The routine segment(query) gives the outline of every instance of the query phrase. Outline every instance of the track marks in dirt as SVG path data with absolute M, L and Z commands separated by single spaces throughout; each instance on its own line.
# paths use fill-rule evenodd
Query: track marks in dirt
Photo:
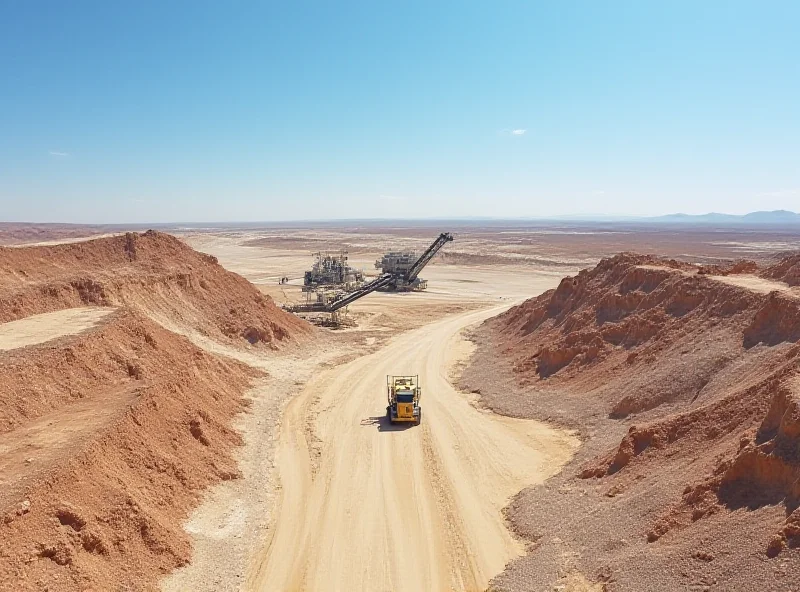
M 483 590 L 490 579 L 524 548 L 506 529 L 501 509 L 520 488 L 542 481 L 566 463 L 577 443 L 569 436 L 532 422 L 515 421 L 537 426 L 532 432 L 512 425 L 505 419 L 475 408 L 448 383 L 447 376 L 453 361 L 448 352 L 461 329 L 496 313 L 497 309 L 457 315 L 399 336 L 381 350 L 323 373 L 288 405 L 282 426 L 277 461 L 283 492 L 270 538 L 249 575 L 248 587 L 258 590 L 306 589 L 395 590 L 447 589 Z M 417 427 L 392 426 L 385 421 L 385 374 L 419 373 L 423 390 L 423 424 Z M 321 447 L 317 471 L 307 433 L 310 416 Z M 358 557 L 358 567 L 353 568 L 353 557 Z

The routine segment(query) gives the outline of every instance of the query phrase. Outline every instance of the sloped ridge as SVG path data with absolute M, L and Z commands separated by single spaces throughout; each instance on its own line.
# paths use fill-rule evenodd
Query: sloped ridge
M 761 343 L 769 345 L 776 345 L 783 342 L 795 342 L 800 340 L 800 307 L 796 299 L 783 296 L 776 292 L 772 292 L 766 297 L 750 323 L 744 330 L 744 346 L 748 348 Z
M 701 265 L 697 272 L 701 274 L 724 276 L 740 274 L 754 274 L 758 272 L 758 264 L 754 261 L 742 259 L 737 261 L 720 264 L 706 265 Z
M 782 258 L 779 262 L 763 270 L 760 275 L 765 278 L 784 282 L 791 286 L 796 286 L 800 285 L 800 253 L 795 253 Z
M 584 392 L 587 409 L 604 409 L 613 420 L 648 413 L 647 418 L 632 424 L 616 447 L 583 463 L 578 473 L 579 478 L 609 480 L 611 494 L 635 488 L 641 476 L 660 473 L 666 484 L 689 480 L 678 499 L 651 517 L 645 533 L 647 541 L 655 543 L 667 535 L 676 536 L 713 515 L 723 522 L 732 511 L 782 507 L 786 519 L 762 543 L 764 552 L 772 558 L 787 548 L 800 547 L 800 336 L 800 300 L 788 291 L 749 290 L 746 282 L 723 281 L 719 276 L 745 274 L 789 282 L 799 257 L 791 254 L 776 265 L 760 270 L 754 263 L 743 261 L 703 267 L 626 253 L 602 262 L 595 268 L 563 280 L 558 288 L 507 312 L 490 323 L 504 352 L 514 360 L 514 369 L 527 384 L 546 382 L 567 390 Z M 689 468 L 676 459 L 696 463 Z
M 800 375 L 797 362 L 793 362 L 781 372 L 766 381 L 755 397 L 731 397 L 731 401 L 739 405 L 740 415 L 748 414 L 747 408 L 756 409 L 761 419 L 757 429 L 743 432 L 739 441 L 738 450 L 718 461 L 710 475 L 696 484 L 687 486 L 680 501 L 654 522 L 647 535 L 649 541 L 654 542 L 671 531 L 682 529 L 703 518 L 727 510 L 756 510 L 763 507 L 783 507 L 786 517 L 781 527 L 777 528 L 769 539 L 761 541 L 765 553 L 770 557 L 775 557 L 788 547 L 800 548 L 800 435 Z M 749 428 L 753 422 L 742 422 Z M 765 413 L 763 405 L 770 402 Z
M 12 585 L 14 590 L 35 590 L 57 581 L 57 590 L 153 589 L 159 577 L 190 560 L 190 540 L 181 525 L 206 486 L 240 476 L 230 451 L 241 443 L 240 435 L 229 426 L 234 416 L 246 409 L 245 393 L 260 372 L 235 361 L 214 356 L 132 310 L 120 310 L 93 331 L 55 342 L 49 346 L 0 355 L 0 444 L 13 450 L 15 443 L 44 438 L 37 446 L 23 448 L 20 461 L 5 460 L 8 469 L 0 495 L 0 581 Z M 102 423 L 83 428 L 83 416 L 74 415 L 84 405 L 93 418 L 99 406 L 107 416 Z M 40 419 L 46 421 L 46 429 L 39 429 Z
M 466 389 L 480 394 L 482 403 L 497 413 L 548 421 L 579 430 L 585 441 L 572 463 L 546 487 L 523 490 L 506 509 L 510 524 L 528 540 L 549 539 L 501 581 L 525 577 L 538 567 L 550 574 L 561 568 L 560 551 L 575 551 L 577 569 L 616 589 L 742 589 L 772 589 L 789 583 L 800 557 L 800 291 L 786 286 L 796 253 L 767 268 L 743 260 L 704 266 L 627 253 L 603 260 L 597 266 L 562 280 L 557 288 L 529 300 L 484 324 L 472 334 L 478 349 L 460 384 Z
M 273 347 L 311 331 L 306 323 L 282 310 L 242 277 L 223 269 L 214 257 L 195 251 L 170 234 L 148 231 L 61 245 L 18 248 L 0 248 L 0 287 L 4 288 L 0 301 L 0 323 L 34 314 L 78 306 L 93 305 L 102 306 L 125 305 L 155 317 L 168 318 L 200 333 L 223 339 L 241 340 Z
M 689 343 L 709 332 L 738 332 L 738 348 L 750 348 L 759 344 L 773 345 L 800 340 L 800 313 L 795 299 L 781 294 L 758 294 L 746 288 L 717 281 L 699 267 L 676 261 L 631 254 L 623 254 L 601 261 L 594 269 L 581 271 L 577 276 L 564 278 L 558 287 L 507 311 L 489 323 L 513 361 L 515 370 L 529 381 L 533 374 L 540 379 L 565 380 L 588 371 L 626 373 L 643 360 L 675 355 L 674 348 L 679 343 Z M 727 274 L 754 271 L 750 262 L 741 262 L 719 267 Z M 726 351 L 708 362 L 715 368 L 739 355 L 742 351 Z M 623 414 L 652 407 L 648 404 L 638 407 L 629 400 L 613 413 Z

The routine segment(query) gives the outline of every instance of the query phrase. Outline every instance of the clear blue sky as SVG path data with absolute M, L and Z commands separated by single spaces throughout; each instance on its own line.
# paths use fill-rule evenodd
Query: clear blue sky
M 0 0 L 0 221 L 132 222 L 225 221 L 371 217 L 525 216 L 585 213 L 641 214 L 727 212 L 800 207 L 800 3 L 761 1 L 500 2 L 161 2 Z

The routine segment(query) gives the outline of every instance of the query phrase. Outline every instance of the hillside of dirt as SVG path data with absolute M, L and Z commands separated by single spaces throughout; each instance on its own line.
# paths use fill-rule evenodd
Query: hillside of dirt
M 233 341 L 244 341 L 270 347 L 308 332 L 307 324 L 278 308 L 270 297 L 264 295 L 243 278 L 224 269 L 213 257 L 195 251 L 171 235 L 150 231 L 140 234 L 134 233 L 67 244 L 18 248 L 0 247 L 0 323 L 44 312 L 79 306 L 127 306 L 210 337 Z
M 80 243 L 0 249 L 0 501 L 0 591 L 154 590 L 163 576 L 191 560 L 191 538 L 182 526 L 208 486 L 241 477 L 233 452 L 243 442 L 232 421 L 249 407 L 248 392 L 264 371 L 235 360 L 207 352 L 174 330 L 194 338 L 215 340 L 234 351 L 269 350 L 304 340 L 313 331 L 306 323 L 286 313 L 243 278 L 222 268 L 213 257 L 198 253 L 174 237 L 155 232 L 98 238 Z
M 791 286 L 796 286 L 800 285 L 800 253 L 784 257 L 777 263 L 766 268 L 761 274 L 761 277 L 782 281 Z
M 479 351 L 461 379 L 465 388 L 480 393 L 484 405 L 511 416 L 541 418 L 578 429 L 586 443 L 571 464 L 545 487 L 521 491 L 506 512 L 517 533 L 534 542 L 530 554 L 512 564 L 493 582 L 496 590 L 539 590 L 564 583 L 577 574 L 604 590 L 781 590 L 791 586 L 790 574 L 800 566 L 800 435 L 798 407 L 800 391 L 800 298 L 791 285 L 797 254 L 764 268 L 750 262 L 732 262 L 711 268 L 647 256 L 625 254 L 601 261 L 595 268 L 564 279 L 558 287 L 486 322 L 474 335 Z
M 245 408 L 244 394 L 256 372 L 238 362 L 215 357 L 134 312 L 125 310 L 115 313 L 95 331 L 0 355 L 0 449 L 4 450 L 0 514 L 0 590 L 74 590 L 151 589 L 158 577 L 190 560 L 189 538 L 180 526 L 203 489 L 216 481 L 238 477 L 230 451 L 241 439 L 229 426 L 233 417 Z

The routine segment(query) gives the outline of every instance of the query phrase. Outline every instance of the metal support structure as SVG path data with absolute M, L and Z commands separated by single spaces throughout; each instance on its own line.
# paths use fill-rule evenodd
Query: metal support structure
M 329 301 L 319 300 L 321 301 L 285 306 L 286 310 L 296 313 L 307 313 L 322 312 L 333 313 L 374 291 L 396 284 L 398 281 L 413 282 L 424 267 L 446 243 L 454 240 L 451 233 L 442 233 L 428 248 L 411 267 L 406 273 L 401 274 L 385 273 L 353 290 Z
M 454 240 L 452 234 L 448 233 L 441 233 L 440 235 L 428 248 L 420 257 L 408 272 L 404 279 L 409 282 L 414 280 L 421 271 L 435 255 L 446 243 Z

